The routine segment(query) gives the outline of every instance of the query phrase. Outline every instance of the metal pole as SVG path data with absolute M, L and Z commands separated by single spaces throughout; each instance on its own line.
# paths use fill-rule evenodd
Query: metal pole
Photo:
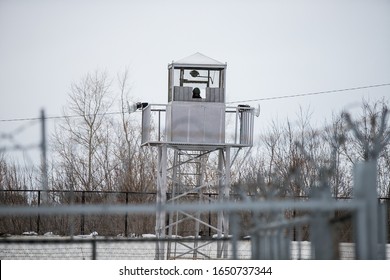
M 47 194 L 48 189 L 48 185 L 47 164 L 47 153 L 46 132 L 46 128 L 45 121 L 46 119 L 44 110 L 42 108 L 41 113 L 41 153 L 42 183 L 42 188 L 44 191 L 42 195 L 44 205 L 48 203 L 48 192 Z
M 388 207 L 386 201 L 383 201 L 385 202 L 379 204 L 379 235 L 378 239 L 379 243 L 379 254 L 378 258 L 381 259 L 385 260 L 387 255 L 386 251 L 387 241 L 387 224 L 388 218 L 387 211 Z
M 195 161 L 196 162 L 197 186 L 198 187 L 203 185 L 204 183 L 204 175 L 206 172 L 206 162 L 205 164 L 206 159 L 203 154 L 202 156 Z M 195 225 L 195 233 L 194 231 L 195 239 L 194 246 L 193 259 L 197 259 L 198 249 L 198 240 L 200 229 L 201 212 L 197 212 L 195 216 L 196 216 Z M 199 201 L 204 199 L 203 198 L 203 191 L 198 189 L 197 192 Z
M 167 182 L 167 145 L 163 145 L 159 147 L 158 163 L 157 186 L 157 200 L 156 223 L 156 229 L 155 227 L 156 234 L 157 239 L 165 239 L 165 222 L 166 212 L 161 208 L 166 204 Z M 163 241 L 157 241 L 156 246 L 156 255 L 155 257 L 157 260 L 164 259 L 165 250 L 164 249 L 165 245 Z
M 211 225 L 211 211 L 208 211 L 208 224 Z M 211 227 L 209 227 L 208 230 L 208 235 L 210 238 L 212 234 L 211 233 Z M 211 201 L 211 193 L 209 193 L 208 195 L 209 197 L 208 202 L 210 205 Z
M 377 160 L 370 160 L 372 161 L 361 162 L 356 164 L 354 170 L 354 190 L 356 199 L 365 201 L 364 207 L 360 207 L 357 212 L 357 216 L 355 220 L 357 232 L 355 229 L 356 239 L 356 257 L 359 259 L 378 259 L 378 207 L 377 192 L 376 188 L 377 184 L 377 168 L 376 170 Z
M 176 149 L 174 152 L 173 165 L 172 176 L 172 180 L 173 184 L 171 197 L 167 200 L 169 201 L 170 199 L 171 203 L 171 204 L 175 204 L 175 200 L 176 192 L 178 185 L 178 181 L 177 183 L 178 178 L 179 158 L 178 152 Z M 172 240 L 173 231 L 174 217 L 176 216 L 177 218 L 177 213 L 169 213 L 169 217 L 168 238 Z M 171 259 L 172 250 L 172 246 L 171 241 L 168 241 L 167 250 L 167 259 Z M 176 223 L 176 233 L 175 233 L 177 236 L 177 229 L 178 225 Z M 175 256 L 176 252 L 174 252 Z
M 217 230 L 218 228 L 217 235 L 218 240 L 217 243 L 217 258 L 221 258 L 222 256 L 222 247 L 223 249 L 222 242 L 219 240 L 222 238 L 223 224 L 223 211 L 219 209 L 218 213 L 217 222 Z M 223 161 L 224 153 L 223 149 L 219 149 L 218 166 L 218 171 L 220 178 L 219 177 L 219 182 L 218 201 L 222 203 L 223 197 L 222 187 L 223 185 Z
M 40 214 L 38 214 L 37 219 L 37 232 L 39 235 L 40 229 Z M 38 190 L 38 207 L 40 207 L 41 197 L 41 192 L 42 191 Z
M 79 234 L 84 235 L 84 231 L 85 229 L 84 224 L 85 220 L 85 216 L 83 213 L 81 216 L 80 231 L 81 233 Z M 82 205 L 86 204 L 85 203 L 85 191 L 82 191 Z
M 230 212 L 230 221 L 232 233 L 232 258 L 233 260 L 237 260 L 238 258 L 238 253 L 237 255 L 238 249 L 238 239 L 240 231 L 239 228 L 239 218 L 237 213 L 236 212 L 232 212 L 231 214 Z
M 96 239 L 93 239 L 92 242 L 92 260 L 97 260 L 97 244 Z
M 157 137 L 158 141 L 161 141 L 161 132 L 160 134 L 161 126 L 161 112 L 159 109 L 158 114 L 158 139 Z
M 129 236 L 128 235 L 128 214 L 126 211 L 125 218 L 125 237 Z M 128 194 L 130 193 L 126 192 L 125 199 L 126 205 L 128 205 Z
M 229 199 L 231 180 L 231 153 L 230 146 L 226 147 L 225 168 L 225 181 L 223 187 L 223 199 L 227 205 Z M 224 236 L 226 240 L 229 236 L 229 219 L 227 211 L 224 211 L 223 218 L 223 224 Z M 226 259 L 228 256 L 228 241 L 224 241 L 224 250 L 223 257 Z

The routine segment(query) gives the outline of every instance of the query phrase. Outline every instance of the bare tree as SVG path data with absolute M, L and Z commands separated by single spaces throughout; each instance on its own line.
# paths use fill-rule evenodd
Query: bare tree
M 113 101 L 109 99 L 110 87 L 110 83 L 105 73 L 96 72 L 92 74 L 88 74 L 78 83 L 73 83 L 71 87 L 68 106 L 64 109 L 65 119 L 65 123 L 60 125 L 55 134 L 55 150 L 59 156 L 59 164 L 71 171 L 72 170 L 75 181 L 82 189 L 87 190 L 96 189 L 100 182 L 101 178 L 97 178 L 99 168 L 102 168 L 102 160 L 108 160 L 102 154 L 103 148 L 107 143 L 107 130 L 111 126 L 105 125 L 108 118 L 106 114 L 111 106 Z
M 333 197 L 350 197 L 352 194 L 352 181 L 353 181 L 351 172 L 352 168 L 351 164 L 348 159 L 345 155 L 343 148 L 345 146 L 347 129 L 344 122 L 343 117 L 339 114 L 333 116 L 330 124 L 327 124 L 324 130 L 323 139 L 325 147 L 325 152 L 324 156 L 332 167 L 333 171 L 329 176 L 332 176 L 329 180 L 331 184 L 332 192 Z

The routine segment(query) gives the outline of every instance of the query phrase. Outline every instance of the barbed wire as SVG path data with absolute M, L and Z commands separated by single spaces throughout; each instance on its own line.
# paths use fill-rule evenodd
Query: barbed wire
M 38 119 L 34 119 L 22 124 L 11 131 L 9 132 L 0 132 L 0 142 L 3 140 L 10 143 L 10 147 L 9 145 L 8 148 L 0 147 L 0 152 L 2 152 L 6 150 L 24 150 L 33 149 L 39 147 L 39 145 L 37 144 L 26 145 L 22 145 L 17 141 L 16 136 L 17 136 L 38 123 Z

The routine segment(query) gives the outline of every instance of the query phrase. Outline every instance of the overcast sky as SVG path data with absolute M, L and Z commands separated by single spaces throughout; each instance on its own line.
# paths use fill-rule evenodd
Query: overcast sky
M 199 0 L 195 1 L 172 0 L 162 1 L 106 1 L 0 0 L 0 120 L 37 117 L 43 107 L 48 115 L 60 115 L 67 99 L 71 83 L 79 81 L 85 74 L 97 70 L 106 71 L 112 78 L 128 67 L 132 86 L 131 96 L 136 100 L 148 101 L 152 103 L 167 103 L 167 64 L 198 52 L 227 64 L 227 101 L 240 101 L 390 83 L 390 0 L 318 0 L 222 1 Z M 300 106 L 310 109 L 316 122 L 331 118 L 332 112 L 337 112 L 344 108 L 355 108 L 364 97 L 376 100 L 390 96 L 390 86 L 384 86 L 359 90 L 268 101 L 244 102 L 253 105 L 260 104 L 262 109 L 259 129 L 264 129 L 273 117 L 294 119 Z M 11 127 L 9 122 L 0 122 L 0 131 L 5 131 Z M 10 124 L 14 127 L 22 124 L 18 122 Z

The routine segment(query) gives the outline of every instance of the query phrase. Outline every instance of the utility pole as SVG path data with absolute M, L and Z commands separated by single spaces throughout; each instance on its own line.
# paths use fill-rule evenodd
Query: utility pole
M 41 113 L 41 164 L 41 172 L 42 187 L 43 191 L 42 196 L 43 203 L 46 204 L 48 203 L 48 185 L 47 164 L 47 151 L 46 130 L 46 121 L 45 112 L 42 108 Z

